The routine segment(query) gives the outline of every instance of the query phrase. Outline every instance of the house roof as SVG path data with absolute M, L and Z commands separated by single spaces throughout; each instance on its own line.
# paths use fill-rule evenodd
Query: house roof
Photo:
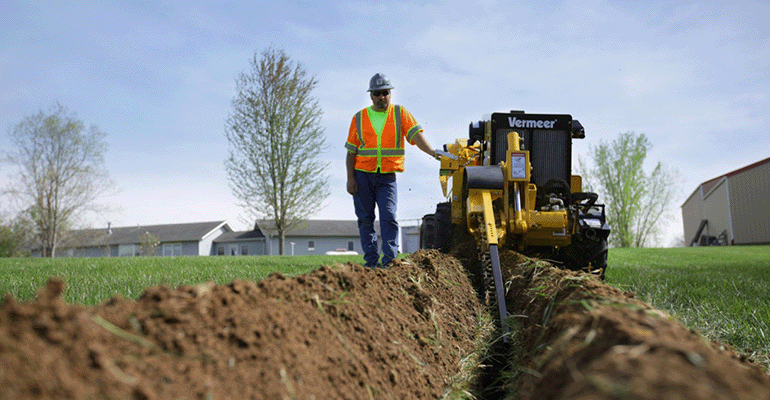
M 199 241 L 214 232 L 223 228 L 224 232 L 212 240 L 217 243 L 232 242 L 255 241 L 264 239 L 268 235 L 276 237 L 277 233 L 271 220 L 259 220 L 256 225 L 254 230 L 234 232 L 225 221 L 216 221 L 192 223 L 154 225 L 74 230 L 69 232 L 59 245 L 60 248 L 86 247 L 93 247 L 126 244 L 141 244 L 144 233 L 149 233 L 159 238 L 160 243 Z M 306 220 L 290 232 L 286 232 L 286 237 L 359 237 L 357 222 L 354 220 Z M 378 224 L 374 223 L 377 230 Z
M 289 232 L 286 232 L 285 237 L 305 237 L 310 236 L 321 237 L 325 236 L 338 237 L 359 237 L 357 221 L 353 220 L 306 220 Z M 273 222 L 268 220 L 258 220 L 257 224 L 259 228 L 265 235 L 275 236 L 278 234 Z M 379 224 L 375 224 L 375 228 Z
M 699 185 L 695 190 L 687 199 L 684 204 L 686 204 L 692 196 L 700 190 L 700 192 L 703 197 L 706 197 L 709 192 L 726 178 L 737 175 L 744 172 L 748 171 L 765 164 L 770 162 L 770 157 L 765 159 L 751 164 L 727 173 L 714 178 L 704 182 Z
M 83 247 L 128 244 L 138 244 L 142 241 L 141 236 L 148 233 L 158 237 L 161 243 L 199 241 L 216 230 L 223 228 L 227 232 L 233 232 L 225 220 L 206 222 L 171 224 L 124 227 L 75 230 L 70 232 L 60 245 L 62 247 Z
M 221 235 L 213 241 L 217 243 L 226 242 L 237 242 L 252 241 L 263 240 L 265 237 L 261 231 L 257 229 L 257 230 L 246 231 L 226 232 Z

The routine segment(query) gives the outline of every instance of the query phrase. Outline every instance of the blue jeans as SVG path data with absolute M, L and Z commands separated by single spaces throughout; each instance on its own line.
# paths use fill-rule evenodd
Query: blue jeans
M 367 267 L 377 267 L 379 259 L 377 236 L 374 228 L 375 214 L 375 204 L 378 208 L 380 223 L 380 234 L 382 238 L 382 250 L 383 254 L 381 265 L 386 266 L 396 257 L 398 250 L 397 242 L 398 224 L 396 220 L 397 196 L 396 173 L 385 174 L 377 173 L 371 173 L 355 170 L 355 176 L 358 188 L 357 194 L 353 197 L 365 263 Z

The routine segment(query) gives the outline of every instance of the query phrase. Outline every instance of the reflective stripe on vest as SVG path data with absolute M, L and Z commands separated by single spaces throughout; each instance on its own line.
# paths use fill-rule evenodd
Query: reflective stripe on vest
M 394 105 L 394 120 L 396 136 L 395 145 L 396 148 L 402 148 L 405 146 L 401 142 L 401 110 L 400 105 Z
M 364 147 L 365 143 L 363 139 L 362 128 L 362 115 L 363 111 L 364 110 L 360 111 L 355 114 L 356 122 L 356 129 L 358 138 L 360 143 L 360 147 Z

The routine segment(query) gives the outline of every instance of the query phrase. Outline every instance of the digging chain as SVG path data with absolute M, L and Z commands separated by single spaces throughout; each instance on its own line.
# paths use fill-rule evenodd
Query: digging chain
M 494 278 L 492 268 L 492 263 L 489 248 L 485 241 L 484 241 L 478 251 L 482 271 L 483 299 L 486 306 L 493 307 L 496 303 Z
M 496 303 L 494 279 L 492 268 L 492 264 L 488 241 L 485 235 L 481 234 L 479 238 L 477 235 L 477 243 L 478 247 L 477 252 L 479 263 L 481 267 L 482 291 L 482 299 L 485 305 L 492 308 Z M 483 220 L 480 215 L 476 215 L 476 222 L 479 226 L 483 226 Z
M 478 241 L 480 247 L 477 252 L 482 272 L 482 280 L 483 300 L 486 305 L 491 308 L 496 308 L 499 315 L 499 320 L 503 335 L 503 340 L 507 343 L 509 330 L 506 321 L 508 315 L 506 302 L 504 285 L 499 257 L 498 243 L 490 244 L 486 235 L 481 235 Z

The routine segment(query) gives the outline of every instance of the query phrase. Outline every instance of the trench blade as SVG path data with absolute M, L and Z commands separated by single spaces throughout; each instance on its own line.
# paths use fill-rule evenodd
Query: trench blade
M 495 243 L 489 246 L 489 248 L 495 289 L 499 315 L 504 341 L 508 341 L 509 328 L 506 323 L 507 314 L 505 294 L 499 256 L 498 247 Z

